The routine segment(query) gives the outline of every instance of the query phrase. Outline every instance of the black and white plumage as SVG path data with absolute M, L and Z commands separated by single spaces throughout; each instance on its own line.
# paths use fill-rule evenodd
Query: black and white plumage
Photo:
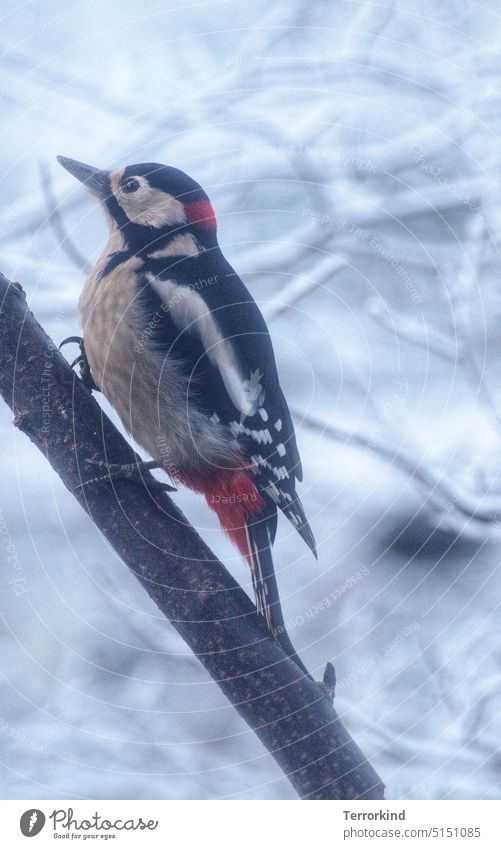
M 215 215 L 207 195 L 195 181 L 178 169 L 152 163 L 134 165 L 111 173 L 60 157 L 59 162 L 98 197 L 109 225 L 109 241 L 83 289 L 79 304 L 86 351 L 92 378 L 118 412 L 125 427 L 172 478 L 203 494 L 251 567 L 258 611 L 277 640 L 302 668 L 285 630 L 271 554 L 280 508 L 315 554 L 315 543 L 295 487 L 303 476 L 292 421 L 279 381 L 272 344 L 265 321 L 249 291 L 222 254 L 218 244 Z

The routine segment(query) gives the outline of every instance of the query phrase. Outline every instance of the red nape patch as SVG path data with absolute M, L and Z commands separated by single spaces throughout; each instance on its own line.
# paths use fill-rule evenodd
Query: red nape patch
M 248 558 L 248 549 L 245 528 L 245 521 L 251 516 L 259 516 L 265 505 L 264 500 L 248 474 L 244 472 L 233 472 L 212 481 L 202 480 L 183 480 L 184 483 L 192 489 L 204 495 L 209 506 L 217 515 L 223 530 L 230 538 L 244 557 Z
M 185 213 L 187 218 L 190 223 L 196 223 L 201 227 L 207 229 L 217 229 L 217 223 L 214 211 L 209 201 L 202 200 L 200 201 L 194 201 L 184 204 Z

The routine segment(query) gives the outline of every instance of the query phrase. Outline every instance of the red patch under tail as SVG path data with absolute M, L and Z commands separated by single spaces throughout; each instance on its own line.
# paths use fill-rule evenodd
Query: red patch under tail
M 249 519 L 259 517 L 265 506 L 265 502 L 249 475 L 245 472 L 231 472 L 212 480 L 187 478 L 183 476 L 182 482 L 195 491 L 203 494 L 209 506 L 217 515 L 223 530 L 230 538 L 244 557 L 248 560 L 249 556 L 246 529 L 246 523 Z

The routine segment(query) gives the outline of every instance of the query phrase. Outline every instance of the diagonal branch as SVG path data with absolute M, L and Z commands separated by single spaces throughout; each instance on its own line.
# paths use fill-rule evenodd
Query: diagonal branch
M 302 799 L 383 799 L 383 784 L 345 729 L 325 692 L 333 686 L 332 669 L 329 664 L 325 687 L 306 678 L 265 631 L 250 600 L 200 538 L 166 493 L 154 494 L 142 484 L 128 480 L 74 491 L 82 478 L 88 477 L 84 461 L 89 458 L 124 464 L 136 461 L 133 451 L 80 382 L 27 307 L 22 288 L 0 276 L 0 392 L 15 414 L 15 423 L 44 454 L 62 480 L 179 633 L 286 774 Z

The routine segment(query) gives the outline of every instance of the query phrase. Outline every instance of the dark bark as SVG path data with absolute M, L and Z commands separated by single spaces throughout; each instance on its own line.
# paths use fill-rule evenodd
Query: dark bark
M 176 628 L 227 697 L 277 761 L 302 799 L 382 799 L 383 784 L 341 723 L 324 688 L 305 677 L 265 631 L 250 600 L 208 548 L 166 493 L 150 492 L 142 483 L 127 480 L 74 490 L 80 482 L 96 474 L 95 468 L 84 463 L 88 457 L 114 463 L 129 463 L 135 460 L 134 452 L 105 415 L 29 311 L 22 288 L 0 276 L 0 392 L 15 414 L 14 422 L 45 455 L 62 480 L 172 624 Z

